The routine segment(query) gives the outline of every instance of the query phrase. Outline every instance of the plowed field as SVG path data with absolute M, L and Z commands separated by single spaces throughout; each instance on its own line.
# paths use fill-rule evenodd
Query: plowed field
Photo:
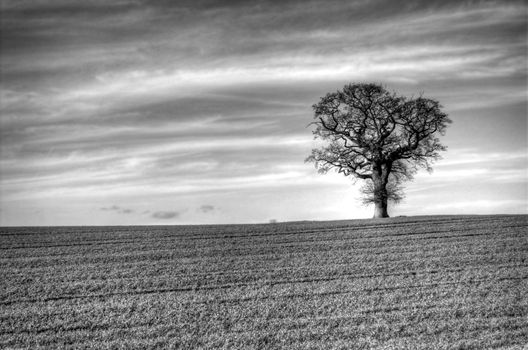
M 528 216 L 443 216 L 324 222 L 307 222 L 255 225 L 106 227 L 50 227 L 0 228 L 0 348 L 31 349 L 65 348 L 258 349 L 441 349 L 524 348 L 528 343 Z

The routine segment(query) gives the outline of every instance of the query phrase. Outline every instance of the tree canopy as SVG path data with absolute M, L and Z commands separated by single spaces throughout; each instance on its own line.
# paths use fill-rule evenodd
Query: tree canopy
M 340 91 L 329 93 L 320 99 L 319 103 L 313 105 L 314 113 L 315 137 L 324 141 L 324 145 L 314 149 L 306 161 L 314 162 L 319 171 L 324 173 L 332 169 L 349 176 L 369 181 L 367 188 L 371 188 L 372 200 L 376 206 L 374 217 L 387 217 L 387 201 L 392 193 L 390 189 L 398 187 L 401 182 L 412 178 L 413 174 L 421 167 L 430 170 L 432 162 L 438 159 L 441 151 L 445 151 L 447 147 L 440 143 L 438 136 L 444 134 L 447 126 L 451 121 L 445 113 L 441 111 L 441 106 L 438 101 L 420 96 L 413 98 L 407 98 L 388 91 L 381 84 L 348 84 Z

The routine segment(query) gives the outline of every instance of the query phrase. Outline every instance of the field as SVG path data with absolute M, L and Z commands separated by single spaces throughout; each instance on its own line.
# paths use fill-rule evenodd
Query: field
M 0 228 L 0 348 L 28 349 L 59 348 L 259 349 L 472 349 L 495 348 L 522 349 L 528 346 L 528 216 L 438 216 L 326 222 L 306 222 L 254 225 L 116 227 L 70 227 Z

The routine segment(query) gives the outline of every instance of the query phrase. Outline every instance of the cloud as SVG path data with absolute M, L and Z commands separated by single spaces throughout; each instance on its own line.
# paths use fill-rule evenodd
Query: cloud
M 203 205 L 199 207 L 198 210 L 203 213 L 208 213 L 213 211 L 217 209 L 215 206 L 211 205 Z
M 100 210 L 107 211 L 116 211 L 121 209 L 118 206 L 114 205 L 110 207 L 101 207 Z
M 116 205 L 112 205 L 111 207 L 101 207 L 100 210 L 105 211 L 112 211 L 116 212 L 120 214 L 130 214 L 134 212 L 134 210 L 126 208 L 123 208 Z
M 152 213 L 151 217 L 158 219 L 167 219 L 178 218 L 180 215 L 180 213 L 175 211 L 159 211 Z

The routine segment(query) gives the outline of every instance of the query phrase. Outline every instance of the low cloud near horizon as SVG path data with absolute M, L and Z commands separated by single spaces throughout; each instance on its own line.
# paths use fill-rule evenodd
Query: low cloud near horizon
M 210 0 L 153 2 L 129 0 L 110 2 L 99 0 L 74 4 L 61 1 L 32 2 L 8 0 L 1 3 L 0 104 L 0 225 L 137 224 L 155 224 L 166 218 L 178 223 L 230 223 L 357 218 L 370 217 L 372 208 L 363 208 L 357 200 L 359 184 L 337 174 L 320 175 L 304 160 L 315 144 L 308 126 L 313 117 L 311 106 L 326 94 L 350 82 L 381 82 L 389 89 L 408 96 L 421 94 L 439 100 L 453 121 L 442 140 L 449 148 L 430 174 L 421 171 L 407 187 L 406 201 L 390 210 L 392 215 L 527 213 L 528 160 L 527 153 L 527 4 L 522 1 L 406 1 L 345 1 L 223 2 Z
M 120 214 L 130 214 L 134 212 L 134 210 L 126 208 L 122 208 L 116 205 L 114 205 L 110 207 L 104 207 L 100 208 L 101 210 L 106 211 L 112 211 L 116 212 Z
M 197 209 L 203 213 L 208 213 L 216 210 L 217 208 L 215 206 L 211 205 L 202 205 Z
M 180 216 L 180 214 L 179 212 L 171 211 L 159 211 L 152 213 L 151 217 L 158 219 L 171 219 L 176 218 Z

